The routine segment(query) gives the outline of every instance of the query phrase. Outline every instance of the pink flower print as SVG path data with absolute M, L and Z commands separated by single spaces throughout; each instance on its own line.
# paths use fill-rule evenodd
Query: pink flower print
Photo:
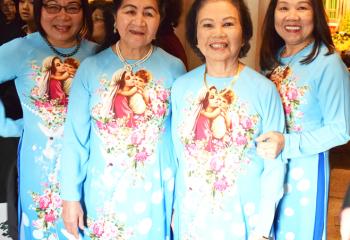
M 164 102 L 165 101 L 167 100 L 169 95 L 167 91 L 163 90 L 164 91 L 160 91 L 158 95 L 158 99 Z
M 140 145 L 142 141 L 143 137 L 142 136 L 139 132 L 133 132 L 131 136 L 131 143 L 134 145 Z
M 241 135 L 240 133 L 236 138 L 236 143 L 239 145 L 246 145 L 247 143 L 247 138 L 246 137 Z
M 218 159 L 217 158 L 213 158 L 210 163 L 210 166 L 211 170 L 215 171 L 216 172 L 220 172 L 221 170 L 224 166 L 223 162 L 222 162 Z
M 157 116 L 160 117 L 164 116 L 166 112 L 166 108 L 162 106 L 158 105 L 158 107 L 156 113 Z
M 97 223 L 94 223 L 92 227 L 90 228 L 92 228 L 92 232 L 96 237 L 100 237 L 102 236 L 104 231 L 103 226 L 103 224 L 99 222 L 95 222 Z
M 52 210 L 51 212 L 45 215 L 45 221 L 48 222 L 52 223 L 55 222 L 56 218 L 54 213 Z
M 217 180 L 214 184 L 215 191 L 216 190 L 222 192 L 226 190 L 228 188 L 228 184 L 225 176 L 224 176 L 219 180 Z
M 241 119 L 240 123 L 242 127 L 246 130 L 251 129 L 253 125 L 253 124 L 250 118 L 246 117 L 246 118 Z
M 147 160 L 148 154 L 144 151 L 140 152 L 138 152 L 135 157 L 136 161 L 139 162 L 143 162 Z
M 284 110 L 287 115 L 289 115 L 292 111 L 292 107 L 290 105 L 284 104 L 283 103 Z
M 297 99 L 298 97 L 298 92 L 296 88 L 289 88 L 287 92 L 286 93 L 287 98 L 291 101 L 293 101 Z
M 100 121 L 96 121 L 96 124 L 99 129 L 103 129 L 104 128 L 104 124 Z
M 51 202 L 50 198 L 46 196 L 41 196 L 39 200 L 39 207 L 42 209 L 47 209 L 49 206 Z

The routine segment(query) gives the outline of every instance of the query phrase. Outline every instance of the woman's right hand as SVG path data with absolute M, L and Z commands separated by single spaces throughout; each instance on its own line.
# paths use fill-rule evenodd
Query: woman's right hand
M 285 140 L 283 134 L 275 131 L 271 131 L 261 135 L 257 138 L 256 137 L 257 147 L 257 154 L 262 158 L 266 160 L 272 160 L 276 158 L 280 153 L 284 147 L 285 143 Z
M 84 230 L 84 225 L 83 216 L 84 214 L 81 205 L 79 201 L 67 201 L 63 200 L 63 207 L 62 216 L 65 227 L 68 232 L 69 233 L 73 235 L 76 239 L 80 239 L 79 238 L 78 226 L 81 230 Z

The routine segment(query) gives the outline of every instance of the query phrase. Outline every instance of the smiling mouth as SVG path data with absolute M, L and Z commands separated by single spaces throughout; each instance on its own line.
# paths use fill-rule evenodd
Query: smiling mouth
M 215 50 L 219 50 L 224 49 L 228 47 L 228 44 L 226 43 L 212 43 L 208 45 L 210 46 L 210 47 Z
M 301 30 L 301 26 L 285 26 L 284 29 L 289 32 L 296 32 Z
M 141 31 L 133 30 L 129 30 L 129 32 L 135 35 L 137 35 L 141 36 L 145 35 L 145 33 Z
M 59 32 L 64 33 L 69 31 L 70 27 L 68 26 L 61 26 L 55 25 L 54 28 Z

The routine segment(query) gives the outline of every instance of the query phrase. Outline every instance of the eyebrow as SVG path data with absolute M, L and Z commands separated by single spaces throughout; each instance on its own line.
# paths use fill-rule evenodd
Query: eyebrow
M 227 17 L 226 17 L 222 19 L 222 21 L 231 20 L 238 21 L 238 18 L 231 16 Z M 202 19 L 198 22 L 201 23 L 205 21 L 214 21 L 214 19 L 209 18 L 205 18 L 203 19 Z
M 135 5 L 131 4 L 127 4 L 125 5 L 120 9 L 124 9 L 129 7 L 132 8 L 137 9 L 137 7 Z M 158 10 L 152 6 L 147 6 L 142 10 L 149 10 L 149 9 L 154 11 L 157 12 L 158 12 Z

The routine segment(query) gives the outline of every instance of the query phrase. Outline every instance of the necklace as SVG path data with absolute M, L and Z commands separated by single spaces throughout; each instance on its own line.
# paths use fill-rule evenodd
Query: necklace
M 124 69 L 127 71 L 132 71 L 134 67 L 141 64 L 147 60 L 151 55 L 153 52 L 153 46 L 152 44 L 149 50 L 146 54 L 146 55 L 142 57 L 142 58 L 138 60 L 134 63 L 131 64 L 127 62 L 123 56 L 122 56 L 119 44 L 120 44 L 118 40 L 115 46 L 116 50 L 116 52 L 118 57 L 122 62 L 124 65 Z
M 290 67 L 294 60 L 298 54 L 308 47 L 313 41 L 311 41 L 306 44 L 306 45 L 293 55 L 290 58 L 290 59 L 287 64 L 283 65 L 284 66 L 279 65 L 272 70 L 270 74 L 267 75 L 267 77 L 271 79 L 272 78 L 276 80 L 277 79 L 279 79 L 279 81 L 287 77 L 290 72 L 291 68 Z M 280 58 L 286 51 L 286 47 L 285 45 L 280 54 Z
M 59 52 L 48 40 L 46 37 L 42 36 L 45 41 L 52 51 L 56 54 L 61 57 L 66 58 L 70 57 L 74 55 L 79 51 L 81 43 L 81 40 L 78 36 L 77 38 L 77 42 L 78 42 L 76 47 L 75 48 L 71 53 L 67 53 L 67 54 Z
M 232 90 L 234 85 L 237 81 L 241 70 L 241 65 L 242 64 L 238 63 L 238 66 L 235 74 L 232 80 L 231 80 L 229 88 Z M 206 78 L 207 72 L 207 67 L 205 68 L 204 77 L 204 83 L 205 87 L 209 90 L 209 88 L 208 83 Z M 227 86 L 226 89 L 228 89 Z

